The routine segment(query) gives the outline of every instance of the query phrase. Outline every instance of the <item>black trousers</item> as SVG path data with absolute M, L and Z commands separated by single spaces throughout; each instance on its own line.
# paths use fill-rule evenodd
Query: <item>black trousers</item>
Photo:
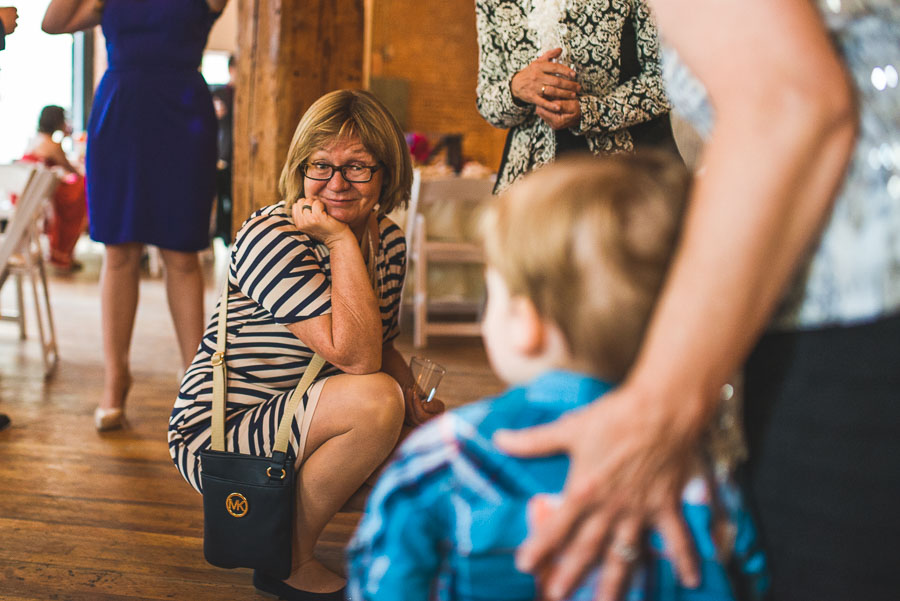
M 780 601 L 897 601 L 900 597 L 900 315 L 864 325 L 765 335 L 750 356 L 745 373 L 745 416 L 750 458 L 741 475 L 752 507 L 757 517 L 772 568 L 774 600 Z

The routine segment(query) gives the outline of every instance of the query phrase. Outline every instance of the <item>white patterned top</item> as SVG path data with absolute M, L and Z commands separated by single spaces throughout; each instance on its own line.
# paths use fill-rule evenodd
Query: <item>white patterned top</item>
M 579 100 L 582 120 L 570 131 L 577 136 L 584 136 L 591 153 L 604 154 L 633 150 L 633 143 L 628 128 L 668 113 L 669 104 L 663 90 L 659 59 L 657 30 L 645 0 L 475 0 L 479 50 L 479 67 L 476 104 L 480 113 L 492 126 L 511 129 L 507 152 L 498 174 L 495 192 L 500 192 L 525 173 L 554 160 L 556 156 L 556 140 L 553 129 L 536 115 L 533 105 L 520 104 L 513 98 L 510 87 L 512 77 L 557 43 L 563 48 L 566 64 L 574 69 L 582 90 Z M 640 73 L 620 83 L 621 33 L 627 19 L 634 27 Z

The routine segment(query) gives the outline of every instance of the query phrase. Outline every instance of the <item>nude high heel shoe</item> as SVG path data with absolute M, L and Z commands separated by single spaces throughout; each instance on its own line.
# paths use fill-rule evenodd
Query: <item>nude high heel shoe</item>
M 125 421 L 124 412 L 122 408 L 111 408 L 107 409 L 98 406 L 95 410 L 94 415 L 95 426 L 98 432 L 102 432 L 114 430 L 124 427 Z
M 125 379 L 125 385 L 120 398 L 120 407 L 106 408 L 99 406 L 95 409 L 94 416 L 95 427 L 98 432 L 104 432 L 123 428 L 126 424 L 124 412 L 124 404 L 132 383 L 131 375 L 127 375 Z

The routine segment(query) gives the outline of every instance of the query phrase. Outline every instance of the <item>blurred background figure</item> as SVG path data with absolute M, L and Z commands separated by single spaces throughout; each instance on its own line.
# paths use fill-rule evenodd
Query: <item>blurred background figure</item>
M 43 108 L 40 114 L 37 133 L 22 158 L 23 161 L 37 162 L 59 171 L 60 181 L 52 199 L 52 214 L 46 228 L 49 245 L 49 261 L 58 271 L 67 272 L 78 270 L 81 266 L 74 258 L 74 248 L 87 223 L 87 210 L 84 178 L 82 172 L 82 167 L 71 164 L 62 146 L 62 139 L 73 132 L 63 108 L 55 105 L 48 105 Z
M 95 412 L 95 427 L 101 431 L 119 428 L 124 424 L 124 405 L 131 382 L 129 352 L 138 300 L 140 265 L 144 243 L 159 247 L 164 264 L 167 296 L 184 368 L 188 367 L 203 334 L 203 277 L 197 252 L 208 247 L 210 214 L 215 193 L 216 157 L 216 120 L 208 87 L 198 69 L 212 25 L 228 0 L 142 2 L 133 0 L 51 0 L 41 26 L 49 34 L 71 33 L 101 25 L 106 41 L 109 66 L 96 90 L 88 130 L 86 169 L 92 238 L 106 245 L 101 277 L 101 305 L 105 370 L 104 391 Z
M 15 7 L 0 7 L 0 50 L 5 49 L 5 39 L 6 35 L 10 34 L 16 29 L 18 15 Z M 7 428 L 10 424 L 10 419 L 6 414 L 0 413 L 0 430 Z
M 5 36 L 14 32 L 17 26 L 18 13 L 16 8 L 11 6 L 6 7 L 0 7 L 0 50 L 5 49 Z
M 230 55 L 228 61 L 229 82 L 223 85 L 211 87 L 213 102 L 218 124 L 218 135 L 217 139 L 218 155 L 216 181 L 216 199 L 215 222 L 213 232 L 213 238 L 219 238 L 228 246 L 231 242 L 233 208 L 232 207 L 232 170 L 233 148 L 233 109 L 236 75 L 236 63 L 234 55 Z
M 600 154 L 634 150 L 636 135 L 647 145 L 675 146 L 667 116 L 669 109 L 661 78 L 657 32 L 645 0 L 630 2 L 607 2 L 584 0 L 567 4 L 552 0 L 477 0 L 476 7 L 479 54 L 477 101 L 478 111 L 492 126 L 510 129 L 498 173 L 495 193 L 503 190 L 523 174 L 568 152 L 588 152 Z M 636 133 L 634 126 L 661 119 L 649 132 Z

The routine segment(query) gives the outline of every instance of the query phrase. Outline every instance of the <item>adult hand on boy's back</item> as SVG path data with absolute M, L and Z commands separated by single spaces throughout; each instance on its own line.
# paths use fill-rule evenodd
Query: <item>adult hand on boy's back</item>
M 692 454 L 681 450 L 685 439 L 676 422 L 663 412 L 650 410 L 634 410 L 641 400 L 635 392 L 623 386 L 582 410 L 569 413 L 553 423 L 517 432 L 505 431 L 496 433 L 494 441 L 503 451 L 520 456 L 543 456 L 562 453 L 570 455 L 571 464 L 559 509 L 533 532 L 520 548 L 517 558 L 518 568 L 540 575 L 541 588 L 550 601 L 564 598 L 578 583 L 589 567 L 601 559 L 605 563 L 599 599 L 617 599 L 627 583 L 632 566 L 640 550 L 644 529 L 654 526 L 661 532 L 666 542 L 667 554 L 686 585 L 695 587 L 698 581 L 692 542 L 682 517 L 680 500 Z

